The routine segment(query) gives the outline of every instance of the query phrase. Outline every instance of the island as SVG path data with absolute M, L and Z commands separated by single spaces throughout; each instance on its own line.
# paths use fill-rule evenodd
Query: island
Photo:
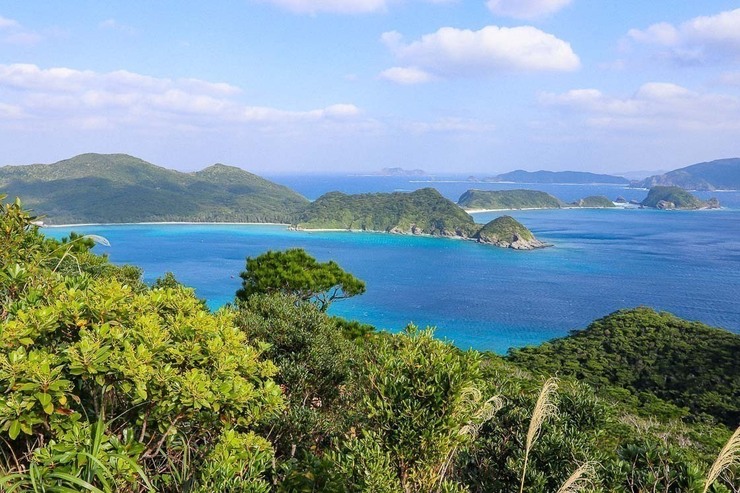
M 649 188 L 657 186 L 675 186 L 690 190 L 704 191 L 725 190 L 740 190 L 740 158 L 729 158 L 699 163 L 665 173 L 661 175 L 654 175 L 643 180 L 633 182 L 631 186 L 639 188 Z
M 489 222 L 485 225 L 475 234 L 473 238 L 481 243 L 489 244 L 504 248 L 510 248 L 518 250 L 528 250 L 547 247 L 549 245 L 538 240 L 534 236 L 527 228 L 510 216 L 506 215 L 497 218 Z
M 650 189 L 648 195 L 641 203 L 642 207 L 647 207 L 666 210 L 679 209 L 686 210 L 709 209 L 720 208 L 719 202 L 716 198 L 712 198 L 706 201 L 701 200 L 682 188 L 674 186 L 657 186 Z
M 589 196 L 570 204 L 575 207 L 592 208 L 612 208 L 616 207 L 615 203 L 611 201 L 611 200 L 604 196 Z M 624 201 L 623 197 L 621 201 Z
M 458 200 L 458 205 L 467 210 L 500 210 L 523 209 L 557 209 L 566 206 L 561 200 L 545 192 L 540 191 L 520 189 L 495 191 L 491 190 L 479 190 L 474 189 L 464 192 Z
M 458 205 L 469 211 L 506 210 L 535 209 L 588 208 L 608 208 L 615 207 L 614 203 L 605 196 L 589 196 L 571 203 L 567 203 L 548 193 L 541 191 L 523 189 L 505 190 L 481 190 L 471 189 L 462 194 L 458 201 Z
M 484 226 L 475 223 L 474 219 L 457 205 L 440 194 L 435 188 L 425 188 L 411 192 L 375 193 L 349 195 L 339 192 L 330 192 L 320 197 L 298 214 L 293 227 L 299 230 L 351 230 L 461 238 L 505 248 L 525 250 L 549 246 L 538 241 L 528 229 L 511 218 L 492 221 Z
M 496 176 L 483 179 L 482 181 L 495 182 L 554 184 L 621 184 L 626 185 L 630 183 L 626 178 L 619 176 L 576 171 L 548 171 L 542 170 L 533 172 L 522 170 L 516 170 L 511 172 L 500 174 Z M 481 181 L 476 179 L 473 177 L 475 181 Z
M 310 202 L 289 188 L 267 180 L 237 167 L 215 164 L 197 172 L 186 173 L 164 168 L 127 154 L 101 154 L 87 153 L 55 163 L 0 167 L 0 193 L 22 197 L 25 205 L 33 209 L 35 214 L 43 216 L 44 224 L 151 222 L 272 222 L 287 223 L 294 214 Z

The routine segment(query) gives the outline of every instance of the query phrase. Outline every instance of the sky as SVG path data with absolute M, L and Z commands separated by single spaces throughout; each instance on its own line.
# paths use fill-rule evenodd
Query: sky
M 740 1 L 702 0 L 227 0 L 32 1 L 0 0 L 0 165 L 56 162 L 84 152 L 127 153 L 168 168 L 190 172 L 218 162 L 265 174 L 296 173 L 360 173 L 388 167 L 419 168 L 431 173 L 470 173 L 489 175 L 516 169 L 578 170 L 611 173 L 673 169 L 702 161 L 740 156 Z

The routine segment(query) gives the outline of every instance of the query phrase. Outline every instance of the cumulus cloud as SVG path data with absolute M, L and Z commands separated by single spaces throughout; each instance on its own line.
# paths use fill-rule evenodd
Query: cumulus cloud
M 488 0 L 486 4 L 489 10 L 496 15 L 521 19 L 533 19 L 540 18 L 555 13 L 570 4 L 572 0 Z
M 42 40 L 42 36 L 37 33 L 22 26 L 18 21 L 0 16 L 0 42 L 9 44 L 30 45 L 35 44 Z
M 271 3 L 277 6 L 294 13 L 305 14 L 314 14 L 322 12 L 346 14 L 356 14 L 383 11 L 387 8 L 387 0 L 260 0 Z
M 584 117 L 582 121 L 590 126 L 598 127 L 674 129 L 678 128 L 707 130 L 712 129 L 740 129 L 740 98 L 722 94 L 697 92 L 676 84 L 661 82 L 651 82 L 643 85 L 631 96 L 622 98 L 608 95 L 596 89 L 578 89 L 559 94 L 549 93 L 542 93 L 539 99 L 542 104 Z
M 740 60 L 740 8 L 714 15 L 697 17 L 677 25 L 664 22 L 654 24 L 644 29 L 630 29 L 627 34 L 628 39 L 640 44 L 657 46 L 663 49 L 660 55 L 678 62 L 691 63 L 700 63 L 728 59 L 736 61 Z
M 305 111 L 295 111 L 242 104 L 236 98 L 241 92 L 239 88 L 225 83 L 216 83 L 195 79 L 177 79 L 157 78 L 126 71 L 102 73 L 64 68 L 43 69 L 31 64 L 0 65 L 0 112 L 7 119 L 34 121 L 58 121 L 109 127 L 125 125 L 138 127 L 177 124 L 206 128 L 224 125 L 268 125 L 324 121 L 342 121 L 356 117 L 361 112 L 356 106 L 349 104 L 337 104 L 322 108 Z
M 290 12 L 298 14 L 308 14 L 313 15 L 321 13 L 348 14 L 362 14 L 380 12 L 385 12 L 391 4 L 396 3 L 403 0 L 255 0 L 264 3 L 270 3 Z M 458 0 L 419 0 L 427 3 L 440 4 L 453 2 Z
M 380 77 L 387 80 L 401 84 L 408 85 L 424 83 L 432 80 L 434 78 L 428 73 L 415 67 L 393 67 L 381 72 Z
M 494 123 L 473 119 L 469 119 L 454 117 L 447 117 L 428 122 L 413 122 L 402 125 L 403 128 L 415 134 L 437 133 L 452 134 L 460 134 L 483 133 L 494 131 L 496 127 Z
M 422 73 L 442 77 L 466 77 L 495 74 L 502 72 L 569 71 L 578 69 L 581 63 L 569 43 L 531 26 L 507 27 L 487 26 L 477 31 L 444 27 L 433 33 L 422 36 L 419 40 L 404 44 L 402 35 L 394 31 L 382 34 L 381 39 L 405 67 L 396 67 L 392 69 L 391 75 L 413 74 L 415 70 L 418 76 Z

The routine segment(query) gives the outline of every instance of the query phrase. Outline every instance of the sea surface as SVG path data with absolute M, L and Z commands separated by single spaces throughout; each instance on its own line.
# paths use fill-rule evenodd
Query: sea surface
M 114 263 L 132 263 L 142 268 L 148 282 L 170 271 L 215 309 L 233 300 L 247 256 L 256 256 L 270 249 L 303 248 L 322 261 L 332 259 L 368 284 L 366 294 L 332 304 L 330 312 L 396 332 L 408 324 L 437 327 L 436 336 L 451 340 L 460 347 L 505 352 L 508 348 L 534 344 L 560 337 L 618 309 L 644 305 L 740 333 L 740 192 L 699 193 L 701 197 L 717 196 L 725 208 L 711 211 L 682 211 L 573 209 L 506 212 L 525 224 L 540 239 L 555 245 L 551 248 L 524 252 L 501 249 L 464 240 L 354 232 L 297 232 L 278 225 L 229 225 L 195 224 L 111 225 L 46 228 L 45 233 L 59 238 L 73 231 L 105 236 L 112 247 L 95 246 L 97 252 L 108 254 Z M 349 193 L 411 190 L 432 186 L 454 201 L 469 188 L 497 189 L 528 188 L 547 191 L 568 202 L 593 194 L 642 200 L 648 191 L 611 185 L 522 185 L 468 182 L 458 176 L 431 182 L 416 178 L 389 177 L 281 176 L 272 178 L 313 199 L 328 191 L 337 190 Z M 504 212 L 474 213 L 477 222 L 485 223 Z

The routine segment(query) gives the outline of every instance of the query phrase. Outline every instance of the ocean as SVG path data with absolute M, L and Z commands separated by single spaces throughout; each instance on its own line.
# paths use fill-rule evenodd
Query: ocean
M 507 212 L 533 231 L 538 238 L 554 245 L 550 248 L 525 252 L 501 249 L 462 240 L 357 232 L 297 232 L 278 225 L 173 224 L 75 226 L 44 229 L 45 233 L 58 238 L 72 231 L 105 236 L 112 247 L 95 246 L 96 252 L 108 254 L 113 262 L 135 264 L 143 269 L 145 280 L 152 281 L 169 270 L 183 283 L 190 286 L 215 309 L 233 300 L 247 256 L 256 256 L 270 249 L 303 248 L 321 261 L 332 260 L 367 283 L 366 294 L 334 303 L 329 312 L 395 332 L 410 324 L 436 327 L 436 336 L 453 341 L 457 346 L 504 353 L 509 348 L 535 344 L 564 335 L 616 310 L 644 305 L 740 333 L 740 192 L 698 193 L 702 197 L 717 196 L 724 209 L 704 211 L 664 211 L 629 209 L 569 209 Z M 562 185 L 471 183 L 456 177 L 429 182 L 422 178 L 386 177 L 279 176 L 271 178 L 294 189 L 311 200 L 332 189 L 349 193 L 403 191 L 432 186 L 454 201 L 468 188 L 500 189 L 527 188 L 546 191 L 568 202 L 593 194 L 642 200 L 647 191 L 611 185 Z M 484 223 L 505 212 L 474 213 L 477 222 Z

